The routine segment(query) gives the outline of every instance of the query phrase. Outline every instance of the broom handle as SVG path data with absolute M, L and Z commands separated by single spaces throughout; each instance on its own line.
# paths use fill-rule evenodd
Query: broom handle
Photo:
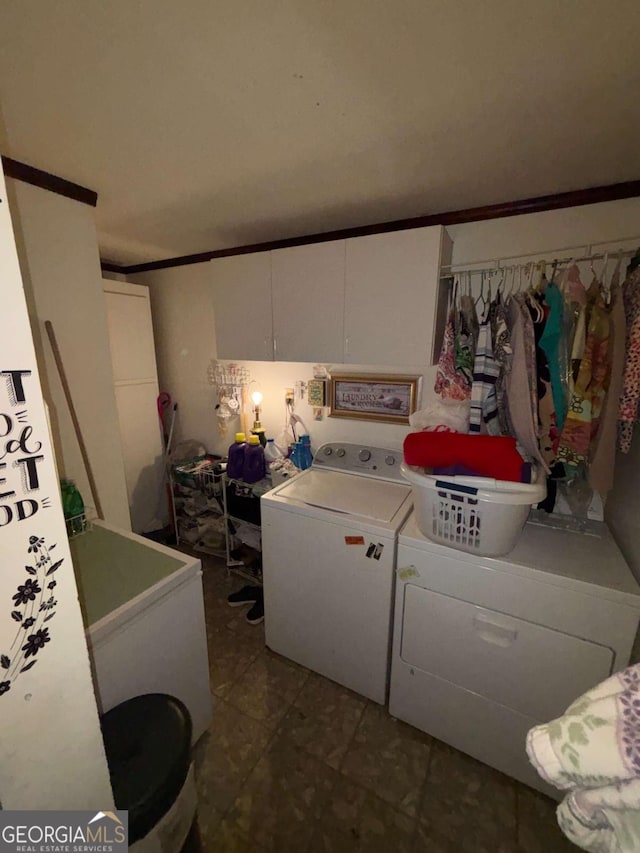
M 44 325 L 48 336 L 64 393 L 71 417 L 75 433 L 86 471 L 98 519 L 104 519 L 103 512 L 91 466 L 72 398 L 59 348 L 51 321 L 45 320 Z

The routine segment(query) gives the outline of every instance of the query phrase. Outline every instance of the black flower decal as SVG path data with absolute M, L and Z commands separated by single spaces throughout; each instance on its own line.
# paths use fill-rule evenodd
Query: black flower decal
M 44 538 L 39 537 L 35 536 L 29 536 L 29 544 L 28 553 L 38 553 L 40 549 L 44 544 Z
M 51 565 L 51 566 L 46 573 L 47 577 L 48 576 L 54 573 L 60 566 L 63 562 L 65 558 L 62 558 Z
M 35 600 L 36 594 L 41 591 L 37 581 L 29 578 L 25 580 L 24 585 L 19 585 L 17 589 L 17 593 L 13 595 L 13 598 L 15 606 L 26 604 L 30 601 Z
M 25 653 L 25 659 L 33 655 L 37 654 L 39 650 L 43 648 L 45 644 L 49 642 L 51 638 L 48 635 L 48 628 L 43 628 L 28 636 L 25 645 L 21 648 Z
M 58 603 L 53 593 L 57 583 L 52 576 L 64 562 L 64 557 L 54 561 L 50 554 L 55 545 L 48 546 L 43 536 L 28 536 L 28 549 L 30 565 L 23 565 L 26 575 L 24 581 L 17 586 L 17 590 L 12 597 L 14 609 L 9 613 L 11 617 L 24 631 L 23 635 L 18 631 L 13 642 L 11 657 L 6 654 L 0 654 L 0 696 L 7 692 L 14 683 L 19 674 L 25 673 L 32 669 L 41 657 L 38 653 L 50 642 L 49 628 L 46 624 L 56 615 Z M 16 644 L 19 650 L 13 651 Z

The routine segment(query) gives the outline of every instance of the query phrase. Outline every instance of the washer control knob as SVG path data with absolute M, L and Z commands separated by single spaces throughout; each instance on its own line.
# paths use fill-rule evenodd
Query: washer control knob
M 341 458 L 345 456 L 346 452 L 344 448 L 338 448 L 336 452 L 337 456 Z
M 326 448 L 325 446 L 324 453 L 327 457 L 328 456 L 332 455 L 333 451 L 333 449 L 329 446 L 327 446 Z
M 365 462 L 370 460 L 371 458 L 371 452 L 367 449 L 361 449 L 359 452 L 358 456 L 360 460 L 361 461 Z
M 395 464 L 395 457 L 391 455 L 387 455 L 385 458 L 385 463 L 390 466 Z

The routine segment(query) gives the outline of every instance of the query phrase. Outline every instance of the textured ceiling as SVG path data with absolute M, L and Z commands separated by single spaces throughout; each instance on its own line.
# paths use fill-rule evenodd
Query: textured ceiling
M 634 0 L 256 0 L 4 0 L 0 13 L 0 148 L 4 153 L 98 191 L 97 226 L 103 256 L 118 262 L 130 263 L 640 178 L 640 2 Z

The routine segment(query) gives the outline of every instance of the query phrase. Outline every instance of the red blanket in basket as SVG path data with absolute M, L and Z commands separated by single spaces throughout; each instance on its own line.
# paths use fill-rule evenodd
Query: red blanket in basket
M 403 451 L 406 464 L 414 466 L 438 469 L 461 466 L 472 471 L 479 476 L 517 482 L 530 482 L 530 467 L 523 459 L 516 448 L 516 439 L 508 437 L 477 435 L 443 432 L 419 432 L 408 434 L 404 440 Z

